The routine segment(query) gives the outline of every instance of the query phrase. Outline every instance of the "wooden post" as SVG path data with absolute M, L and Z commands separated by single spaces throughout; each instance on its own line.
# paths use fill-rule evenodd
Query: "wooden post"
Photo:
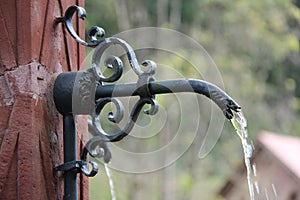
M 44 200 L 63 199 L 63 175 L 54 171 L 54 167 L 63 163 L 63 151 L 62 116 L 57 112 L 53 102 L 52 89 L 55 78 L 59 73 L 66 71 L 76 71 L 80 69 L 85 56 L 85 48 L 76 43 L 61 24 L 54 25 L 55 18 L 62 16 L 67 8 L 74 4 L 84 7 L 84 0 L 1 0 L 0 5 L 0 199 L 21 199 Z M 77 148 L 78 153 L 85 142 L 87 135 L 86 119 L 77 117 Z M 88 199 L 88 179 L 78 174 L 79 199 Z M 74 22 L 79 35 L 84 39 L 84 23 L 74 18 Z

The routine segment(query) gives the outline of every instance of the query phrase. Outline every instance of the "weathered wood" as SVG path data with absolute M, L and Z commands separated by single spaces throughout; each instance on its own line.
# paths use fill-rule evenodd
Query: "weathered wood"
M 0 18 L 1 22 L 0 26 L 2 27 L 0 30 L 0 40 L 1 46 L 2 46 L 6 48 L 0 48 L 0 62 L 1 66 L 0 70 L 0 74 L 4 72 L 4 71 L 13 67 L 17 66 L 17 61 L 16 57 L 17 53 L 16 44 L 16 18 L 11 16 L 16 16 L 15 2 L 13 1 L 10 2 L 6 1 L 1 1 Z
M 61 24 L 54 24 L 56 17 L 62 16 L 66 9 L 73 4 L 84 5 L 84 0 L 28 0 L 22 1 L 14 0 L 10 1 L 0 0 L 0 7 L 0 199 L 63 199 L 63 174 L 52 171 L 54 167 L 63 163 L 63 150 L 62 117 L 56 110 L 52 98 L 52 88 L 56 75 L 64 71 L 78 71 L 85 56 L 85 48 L 78 45 L 71 37 Z M 86 118 L 78 116 L 77 138 L 78 153 L 86 141 L 87 133 Z M 79 198 L 88 200 L 88 182 L 86 177 L 79 175 Z M 74 18 L 74 24 L 80 36 L 84 39 L 84 28 L 83 23 Z
M 72 71 L 76 71 L 77 70 L 79 65 L 78 65 L 77 61 L 78 61 L 77 49 L 78 49 L 77 43 L 70 35 L 66 34 L 67 32 L 67 30 L 65 30 L 65 41 L 67 45 L 69 48 L 66 49 L 66 54 L 68 61 L 70 69 L 68 70 Z M 70 5 L 78 3 L 75 1 L 77 0 L 72 0 L 70 1 L 61 1 L 62 9 L 62 10 L 66 10 Z M 77 21 L 77 17 L 74 17 L 73 20 L 73 24 L 75 28 L 76 31 L 78 26 Z

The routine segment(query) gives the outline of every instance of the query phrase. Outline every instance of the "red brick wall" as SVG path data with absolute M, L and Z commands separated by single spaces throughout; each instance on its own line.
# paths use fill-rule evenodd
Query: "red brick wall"
M 0 5 L 0 199 L 63 199 L 63 179 L 61 174 L 53 172 L 53 167 L 63 163 L 63 154 L 62 117 L 57 112 L 53 103 L 52 94 L 52 88 L 56 75 L 64 71 L 77 71 L 85 56 L 85 48 L 76 43 L 70 36 L 61 24 L 54 25 L 55 18 L 63 15 L 64 11 L 71 5 L 75 4 L 83 6 L 84 0 L 1 0 Z M 79 124 L 77 128 L 78 149 L 86 138 L 87 128 L 84 122 L 85 119 L 79 118 Z M 79 177 L 80 198 L 88 199 L 88 183 L 86 178 Z M 74 21 L 80 36 L 84 37 L 84 26 L 82 21 L 77 21 L 75 16 Z

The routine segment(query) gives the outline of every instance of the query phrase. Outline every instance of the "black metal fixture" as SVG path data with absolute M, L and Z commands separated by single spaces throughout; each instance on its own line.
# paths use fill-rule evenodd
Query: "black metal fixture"
M 144 114 L 153 115 L 158 111 L 158 104 L 155 99 L 155 94 L 186 92 L 192 92 L 204 95 L 214 101 L 223 112 L 226 118 L 231 119 L 233 115 L 232 111 L 237 111 L 241 108 L 234 100 L 218 87 L 210 83 L 204 81 L 191 79 L 165 80 L 156 80 L 154 77 L 156 66 L 155 62 L 148 60 L 139 63 L 131 46 L 121 39 L 113 37 L 104 38 L 104 30 L 99 27 L 93 26 L 88 32 L 89 43 L 81 39 L 76 33 L 72 25 L 72 18 L 76 10 L 79 18 L 85 19 L 86 15 L 84 8 L 74 5 L 67 9 L 64 16 L 57 19 L 56 23 L 64 23 L 71 36 L 78 42 L 83 45 L 90 47 L 96 47 L 92 59 L 92 67 L 85 71 L 71 72 L 61 73 L 56 79 L 54 87 L 54 99 L 57 110 L 63 115 L 64 149 L 64 164 L 56 167 L 55 170 L 64 171 L 65 189 L 65 200 L 77 200 L 77 173 L 82 173 L 88 176 L 94 176 L 98 171 L 98 165 L 90 160 L 91 170 L 87 161 L 87 156 L 98 157 L 103 157 L 104 162 L 109 162 L 111 158 L 111 154 L 108 143 L 120 141 L 130 133 L 144 105 L 150 104 L 150 110 L 144 110 Z M 118 123 L 123 119 L 124 111 L 122 104 L 116 97 L 124 97 L 126 96 L 139 96 L 139 99 L 134 106 L 131 112 L 127 123 L 124 128 L 119 130 L 114 134 L 109 134 L 104 131 L 100 123 L 100 114 L 104 106 L 108 103 L 113 103 L 117 109 L 115 113 L 109 113 L 108 118 L 112 123 Z M 100 70 L 100 60 L 105 50 L 112 45 L 117 45 L 123 48 L 127 56 L 130 66 L 137 76 L 137 83 L 109 84 L 105 85 L 105 83 L 113 83 L 121 78 L 123 70 L 123 64 L 121 59 L 115 56 L 108 56 L 104 62 L 106 66 L 113 69 L 114 73 L 109 77 L 105 77 Z M 93 119 L 88 121 L 89 132 L 94 136 L 87 143 L 81 154 L 81 160 L 76 160 L 76 136 L 74 115 L 80 114 L 90 115 Z M 143 71 L 140 66 L 146 67 L 147 70 Z

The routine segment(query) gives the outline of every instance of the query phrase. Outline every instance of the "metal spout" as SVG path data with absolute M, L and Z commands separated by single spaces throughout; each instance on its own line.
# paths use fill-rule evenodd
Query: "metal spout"
M 176 80 L 162 80 L 152 81 L 148 83 L 148 87 L 151 95 L 173 93 L 179 93 L 188 92 L 197 93 L 205 96 L 209 98 L 218 105 L 218 107 L 222 110 L 224 114 L 227 119 L 231 119 L 233 116 L 232 110 L 238 112 L 241 108 L 231 97 L 218 87 L 215 85 L 205 81 L 194 79 L 178 79 Z M 139 95 L 137 83 L 121 83 L 123 84 L 105 85 L 99 85 L 96 90 L 96 94 L 95 98 L 97 99 L 107 97 L 116 97 L 135 96 Z

